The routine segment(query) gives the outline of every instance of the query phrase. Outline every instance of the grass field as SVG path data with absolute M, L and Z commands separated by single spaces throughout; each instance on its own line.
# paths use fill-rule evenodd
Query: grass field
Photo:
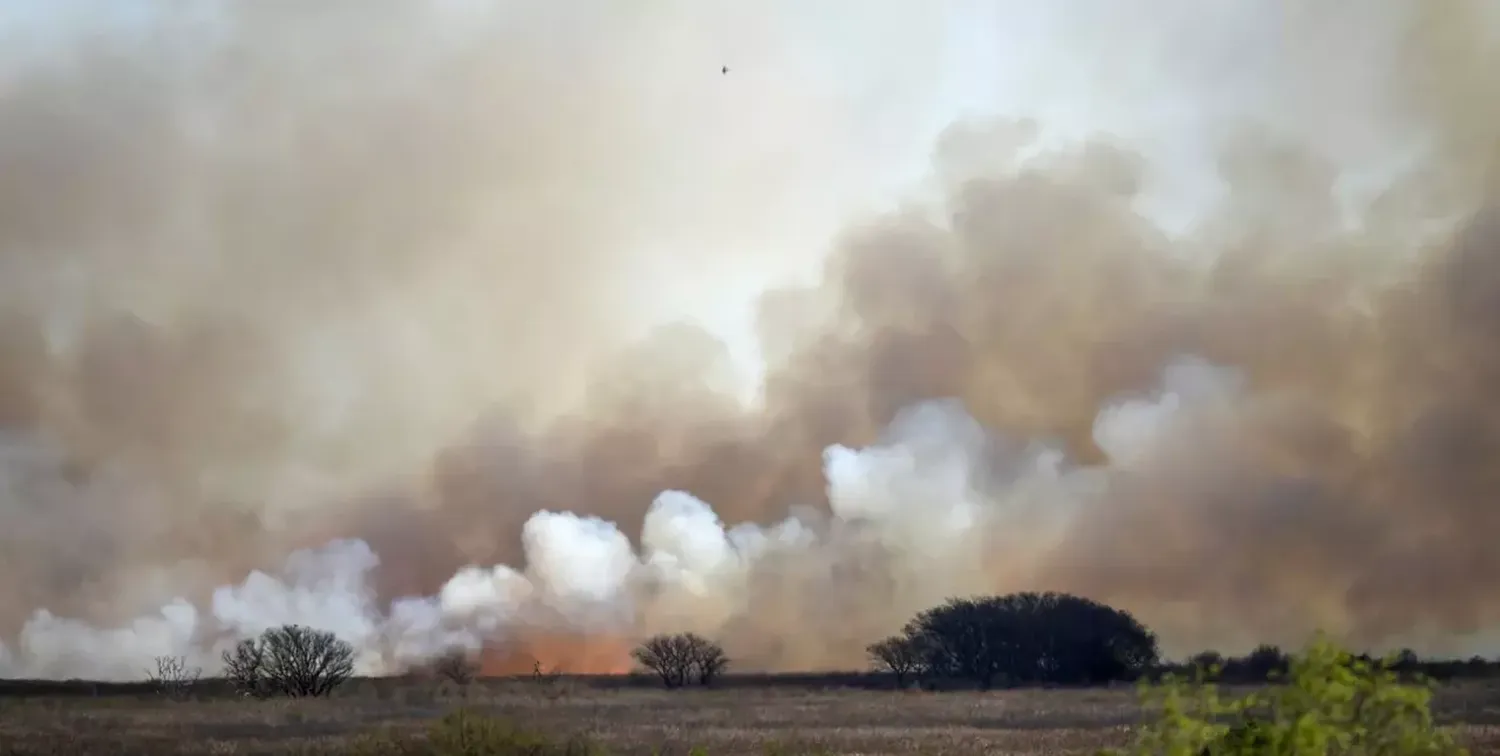
M 427 680 L 356 680 L 332 699 L 247 701 L 206 690 L 179 702 L 138 690 L 83 685 L 66 691 L 0 686 L 0 754 L 243 754 L 344 753 L 362 735 L 383 730 L 416 733 L 449 711 L 465 706 L 561 737 L 584 736 L 609 753 L 682 754 L 699 745 L 710 754 L 821 753 L 1084 754 L 1123 742 L 1142 714 L 1132 689 L 1048 690 L 926 693 L 731 680 L 717 690 L 669 691 L 595 680 L 561 678 L 553 680 L 483 680 L 465 688 Z M 1500 681 L 1468 681 L 1440 689 L 1436 709 L 1443 720 L 1457 725 L 1474 754 L 1500 754 Z

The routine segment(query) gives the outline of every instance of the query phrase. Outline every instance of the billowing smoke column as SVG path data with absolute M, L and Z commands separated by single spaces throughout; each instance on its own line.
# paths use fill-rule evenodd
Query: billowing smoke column
M 181 598 L 121 628 L 98 629 L 40 610 L 24 627 L 13 665 L 21 675 L 138 677 L 141 663 L 159 655 L 185 656 L 211 666 L 222 646 L 284 624 L 298 623 L 331 630 L 361 651 L 361 670 L 372 675 L 399 671 L 454 649 L 474 651 L 517 641 L 516 635 L 544 633 L 630 638 L 655 631 L 689 629 L 721 636 L 760 610 L 753 588 L 761 581 L 789 582 L 799 612 L 822 612 L 848 579 L 862 584 L 878 573 L 896 613 L 917 611 L 953 591 L 990 589 L 983 556 L 1010 524 L 1023 524 L 1026 540 L 1048 542 L 1071 516 L 1099 505 L 1111 475 L 1129 475 L 1129 461 L 1145 459 L 1184 409 L 1233 389 L 1229 377 L 1193 360 L 1169 368 L 1161 395 L 1122 403 L 1101 415 L 1096 427 L 1099 444 L 1121 460 L 1113 467 L 1076 468 L 1054 447 L 1014 445 L 987 434 L 956 400 L 916 404 L 900 412 L 876 444 L 860 449 L 832 445 L 823 454 L 830 516 L 794 515 L 767 528 L 745 523 L 726 529 L 710 505 L 686 492 L 670 490 L 658 495 L 645 514 L 638 550 L 613 522 L 572 513 L 538 511 L 522 527 L 524 568 L 469 566 L 457 572 L 434 596 L 402 598 L 382 606 L 369 578 L 381 561 L 364 541 L 342 540 L 292 554 L 278 575 L 254 571 L 243 582 L 215 590 L 207 613 Z M 1051 517 L 1018 519 L 1018 513 L 1049 509 Z
M 222 646 L 286 621 L 328 628 L 358 646 L 364 672 L 397 671 L 449 648 L 481 649 L 492 671 L 622 669 L 632 640 L 653 631 L 694 629 L 722 640 L 740 669 L 824 669 L 860 665 L 863 646 L 945 596 L 985 591 L 1068 590 L 1128 608 L 1161 632 L 1171 652 L 1295 642 L 1320 627 L 1362 644 L 1454 653 L 1499 649 L 1500 417 L 1500 38 L 1493 3 L 1381 0 L 1360 6 L 1081 2 L 1112 36 L 1058 29 L 1098 91 L 1126 91 L 1139 60 L 1182 95 L 1167 112 L 1211 111 L 1188 154 L 1212 165 L 1213 200 L 1182 230 L 1145 208 L 1166 158 L 1125 138 L 1048 142 L 1033 124 L 956 124 L 935 146 L 932 190 L 877 218 L 847 221 L 814 282 L 764 292 L 756 321 L 765 377 L 754 402 L 735 394 L 727 346 L 692 324 L 652 328 L 666 299 L 710 300 L 742 274 L 801 251 L 735 248 L 728 239 L 784 216 L 780 196 L 806 201 L 861 180 L 860 157 L 878 150 L 842 139 L 869 111 L 828 104 L 803 58 L 778 58 L 793 5 L 764 4 L 753 19 L 668 5 L 626 12 L 617 4 L 204 3 L 188 15 L 143 2 L 121 18 L 55 11 L 71 32 L 0 50 L 0 664 L 16 676 L 139 678 L 153 655 L 184 654 L 211 668 Z M 938 59 L 944 20 L 888 8 L 849 30 L 890 66 L 888 97 L 918 97 L 902 61 Z M 737 95 L 756 101 L 672 114 L 709 84 L 670 73 L 731 28 L 762 58 Z M 1219 50 L 1265 48 L 1221 86 L 1192 81 Z

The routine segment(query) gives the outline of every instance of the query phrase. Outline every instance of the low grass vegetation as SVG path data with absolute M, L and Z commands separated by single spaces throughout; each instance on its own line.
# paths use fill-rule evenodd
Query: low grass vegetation
M 1419 689 L 1382 676 L 1374 688 L 1350 677 L 1353 666 L 1323 658 L 1312 665 L 1313 674 L 1290 686 L 1161 684 L 1144 699 L 1130 686 L 932 692 L 890 689 L 889 676 L 725 676 L 712 688 L 663 689 L 655 678 L 589 678 L 481 679 L 463 685 L 439 676 L 352 680 L 327 697 L 246 699 L 220 681 L 201 681 L 190 692 L 165 695 L 148 684 L 118 687 L 87 683 L 4 683 L 0 690 L 0 754 L 25 754 L 422 754 L 426 755 L 551 754 L 1096 754 L 1114 748 L 1130 754 L 1241 753 L 1320 753 L 1307 750 L 1266 750 L 1260 737 L 1240 726 L 1243 713 L 1268 712 L 1271 726 L 1284 733 L 1357 731 L 1340 725 L 1359 691 L 1377 690 L 1381 704 L 1368 708 L 1365 725 L 1395 722 L 1387 732 L 1419 734 L 1420 739 L 1394 740 L 1395 748 L 1417 744 L 1420 750 L 1327 750 L 1331 753 L 1443 753 L 1423 748 L 1434 743 Z M 1430 705 L 1437 726 L 1451 727 L 1455 743 L 1475 754 L 1500 754 L 1500 681 L 1473 679 L 1442 685 Z M 1215 742 L 1232 742 L 1234 733 L 1254 746 L 1248 750 L 1210 751 Z

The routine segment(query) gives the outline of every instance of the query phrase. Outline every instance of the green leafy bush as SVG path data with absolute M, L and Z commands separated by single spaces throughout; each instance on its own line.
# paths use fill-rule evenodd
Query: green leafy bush
M 1404 684 L 1388 662 L 1373 663 L 1356 658 L 1321 635 L 1291 661 L 1287 674 L 1277 684 L 1236 699 L 1225 699 L 1216 686 L 1204 681 L 1218 670 L 1201 670 L 1193 682 L 1168 677 L 1161 685 L 1142 688 L 1148 704 L 1160 711 L 1156 720 L 1142 729 L 1127 750 L 1108 752 L 1121 756 L 1455 756 L 1466 753 L 1449 732 L 1435 725 L 1430 709 L 1431 685 L 1424 680 Z

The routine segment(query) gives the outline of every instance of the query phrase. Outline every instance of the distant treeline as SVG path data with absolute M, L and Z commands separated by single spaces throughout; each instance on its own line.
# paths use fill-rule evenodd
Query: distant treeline
M 1288 652 L 1276 646 L 1263 645 L 1242 656 L 1226 657 L 1214 651 L 1203 652 L 1183 662 L 1160 664 L 1154 672 L 1158 674 L 1172 673 L 1189 677 L 1203 670 L 1208 679 L 1228 683 L 1253 683 L 1266 680 L 1274 674 L 1285 673 L 1290 658 Z M 1449 680 L 1490 678 L 1500 676 L 1500 661 L 1477 656 L 1466 659 L 1440 658 L 1421 658 L 1412 650 L 1406 649 L 1389 656 L 1377 656 L 1366 653 L 1357 655 L 1356 660 L 1372 663 L 1385 662 L 1394 671 L 1404 676 L 1425 677 L 1440 681 Z
M 1242 656 L 1228 657 L 1208 650 L 1179 663 L 1161 658 L 1157 636 L 1128 612 L 1070 593 L 1023 593 L 955 599 L 917 614 L 898 634 L 867 647 L 874 668 L 886 672 L 898 687 L 914 683 L 930 689 L 959 687 L 1084 686 L 1158 678 L 1171 674 L 1229 683 L 1261 684 L 1288 671 L 1291 653 L 1265 644 Z M 1404 677 L 1422 676 L 1439 680 L 1500 674 L 1500 663 L 1477 657 L 1465 660 L 1423 659 L 1409 649 L 1389 656 L 1357 658 L 1386 667 Z
M 738 673 L 727 672 L 714 682 L 715 689 L 849 689 L 890 690 L 896 682 L 893 673 L 878 671 L 834 671 L 830 672 Z M 100 682 L 84 680 L 26 680 L 0 679 L 0 698 L 31 697 L 109 697 L 158 696 L 158 686 L 150 681 L 126 682 Z M 1441 681 L 1500 678 L 1500 661 L 1475 657 L 1467 660 L 1423 659 L 1406 671 Z M 562 675 L 572 684 L 600 691 L 661 686 L 659 680 L 649 672 L 624 675 Z M 382 677 L 378 678 L 353 678 L 345 686 L 345 690 L 395 690 L 413 685 L 413 677 Z M 1228 684 L 1252 684 L 1267 679 L 1255 675 L 1243 656 L 1231 660 L 1218 680 Z M 236 695 L 234 688 L 226 679 L 204 678 L 194 685 L 194 695 L 202 698 L 231 697 Z M 532 677 L 519 675 L 478 679 L 473 684 L 481 686 L 495 685 L 522 686 L 532 684 Z M 1192 676 L 1193 666 L 1186 662 L 1159 665 L 1151 671 L 1153 677 L 1170 673 Z M 960 689 L 974 687 L 959 680 L 931 685 L 935 689 Z M 1068 687 L 1038 684 L 1030 687 Z
M 918 686 L 933 690 L 1089 686 L 1158 678 L 1171 674 L 1235 684 L 1258 684 L 1287 671 L 1291 656 L 1285 650 L 1266 644 L 1242 656 L 1228 657 L 1208 650 L 1183 661 L 1162 660 L 1156 635 L 1127 612 L 1085 598 L 1061 593 L 1020 593 L 1008 595 L 956 598 L 918 614 L 898 634 L 866 648 L 874 671 L 765 674 L 735 672 L 733 660 L 711 641 L 691 634 L 661 635 L 646 640 L 634 655 L 646 670 L 639 674 L 610 676 L 568 676 L 572 682 L 597 689 L 660 685 L 682 687 L 690 683 L 732 688 L 883 688 Z M 76 681 L 0 680 L 0 696 L 125 696 L 159 694 L 166 676 L 130 684 Z M 1445 680 L 1500 677 L 1500 661 L 1476 657 L 1464 660 L 1422 658 L 1408 649 L 1388 657 L 1363 659 L 1386 662 L 1398 675 Z M 234 695 L 241 686 L 222 679 L 199 679 L 193 675 L 191 689 L 196 696 Z M 351 680 L 356 688 L 390 689 L 413 685 L 413 677 Z M 498 678 L 480 684 L 527 685 L 543 677 Z M 325 632 L 329 644 L 346 646 Z M 470 679 L 469 673 L 449 679 Z

